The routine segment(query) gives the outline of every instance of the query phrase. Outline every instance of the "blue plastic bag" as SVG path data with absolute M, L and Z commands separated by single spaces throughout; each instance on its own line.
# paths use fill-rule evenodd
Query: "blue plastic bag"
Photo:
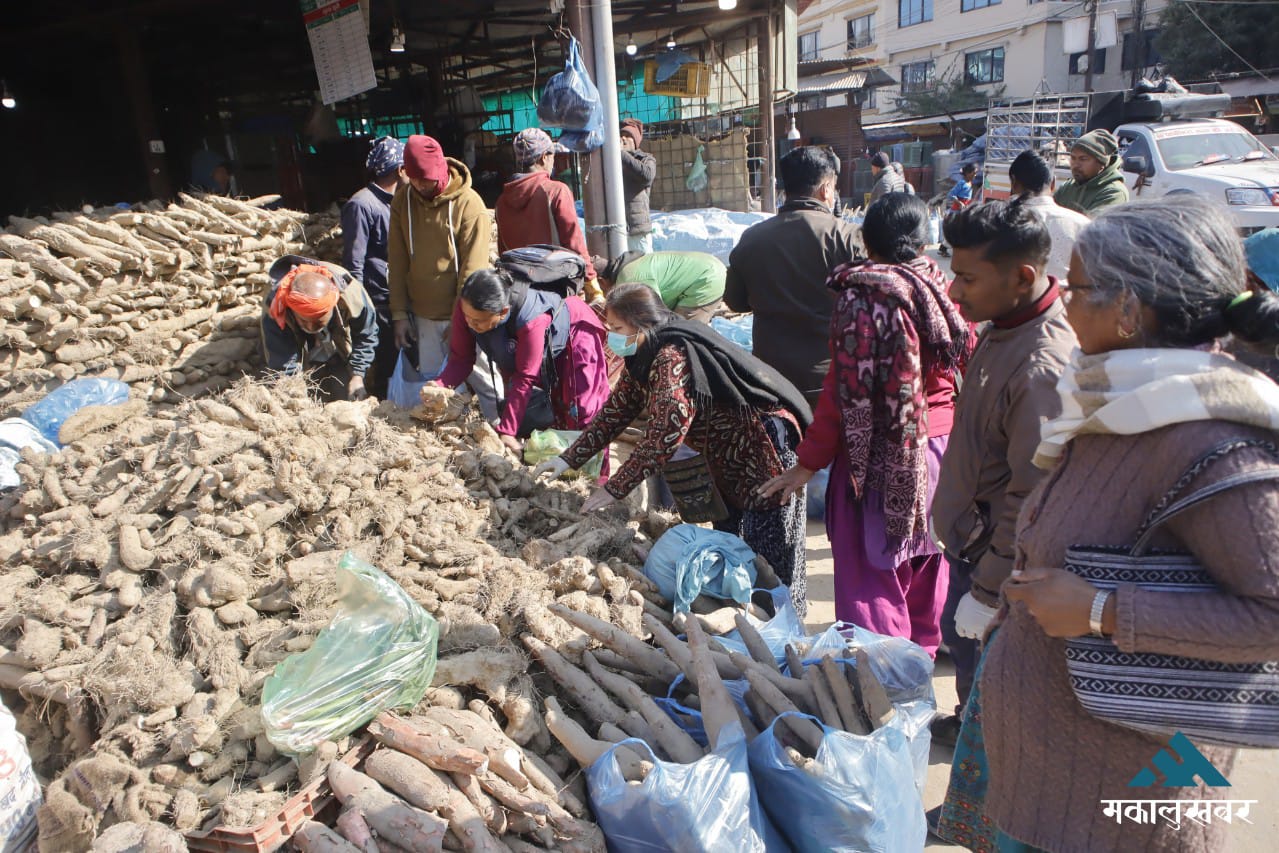
M 684 705 L 674 697 L 675 691 L 685 679 L 681 674 L 671 684 L 665 697 L 653 697 L 653 701 L 666 712 L 675 724 L 702 746 L 706 747 L 709 742 L 704 726 L 701 711 Z M 746 679 L 724 680 L 725 686 L 736 705 L 747 714 L 751 713 L 744 696 L 750 689 L 749 683 Z
M 603 111 L 598 90 L 592 81 L 580 55 L 580 48 L 576 38 L 570 38 L 569 51 L 564 70 L 552 76 L 544 87 L 537 111 L 539 121 L 543 127 L 560 128 L 570 131 L 596 132 L 602 135 L 604 130 Z M 562 144 L 569 145 L 562 138 Z
M 811 771 L 795 767 L 776 735 L 776 720 L 750 744 L 748 752 L 751 772 L 761 802 L 777 828 L 798 853 L 841 850 L 850 853 L 914 853 L 924 848 L 927 832 L 921 793 L 914 783 L 909 740 L 901 725 L 901 712 L 885 726 L 866 737 L 822 726 L 824 736 Z M 793 713 L 780 716 L 804 716 L 821 726 L 815 718 Z
M 577 131 L 565 130 L 557 141 L 570 151 L 581 153 L 589 153 L 602 147 L 604 143 L 604 136 L 602 130 Z
M 658 851 L 677 851 L 681 853 L 759 853 L 790 850 L 761 807 L 751 781 L 745 736 L 739 724 L 722 729 L 719 748 L 690 765 L 659 761 L 642 739 L 628 739 L 610 749 L 586 770 L 592 810 L 606 837 L 610 853 L 654 853 Z M 629 784 L 622 776 L 614 753 L 626 744 L 648 752 L 654 765 L 641 784 Z
M 806 493 L 806 514 L 809 519 L 825 519 L 826 495 L 829 482 L 831 467 L 829 465 L 814 473 L 813 478 L 809 481 Z
M 881 635 L 848 623 L 836 623 L 814 639 L 804 659 L 805 663 L 819 660 L 828 652 L 842 653 L 845 648 L 855 647 L 865 651 L 873 673 L 898 711 L 899 727 L 909 740 L 917 788 L 923 792 L 926 781 L 931 739 L 929 724 L 937 709 L 932 685 L 933 661 L 920 646 L 904 638 Z M 852 665 L 852 661 L 840 660 L 847 665 Z
M 46 439 L 60 446 L 57 435 L 63 423 L 80 409 L 92 405 L 113 405 L 127 402 L 129 392 L 128 386 L 119 380 L 95 378 L 81 378 L 67 383 L 53 391 L 23 412 L 22 417 L 37 428 Z
M 727 532 L 708 529 L 689 524 L 680 524 L 670 529 L 657 540 L 645 561 L 644 574 L 657 584 L 662 595 L 674 602 L 674 613 L 688 612 L 691 602 L 701 593 L 745 605 L 749 599 L 756 573 L 754 564 L 755 554 L 740 538 Z
M 711 325 L 714 330 L 729 341 L 749 352 L 753 352 L 753 313 L 731 319 L 716 317 L 712 318 Z

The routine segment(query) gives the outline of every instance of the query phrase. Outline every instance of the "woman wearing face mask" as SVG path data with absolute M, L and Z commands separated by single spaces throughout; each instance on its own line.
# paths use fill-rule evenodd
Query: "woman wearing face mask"
M 534 428 L 582 429 L 600 410 L 609 394 L 604 349 L 605 328 L 595 312 L 576 296 L 562 298 L 556 294 L 516 285 L 501 271 L 486 269 L 473 272 L 464 283 L 454 309 L 450 331 L 449 359 L 443 372 L 435 384 L 453 388 L 465 382 L 475 365 L 477 345 L 501 374 L 504 390 L 496 429 L 503 443 L 518 453 L 521 449 L 519 438 Z M 526 417 L 537 388 L 548 394 L 553 423 L 530 423 Z
M 628 460 L 610 480 L 584 503 L 583 513 L 602 508 L 622 498 L 647 477 L 660 472 L 683 443 L 701 455 L 727 512 L 714 526 L 738 535 L 758 554 L 766 559 L 789 589 L 801 616 L 806 610 L 804 545 L 805 507 L 803 490 L 786 501 L 777 496 L 762 498 L 755 492 L 763 483 L 795 464 L 800 433 L 811 421 L 811 412 L 802 395 L 779 373 L 703 325 L 675 318 L 653 289 L 638 283 L 618 284 L 607 296 L 608 347 L 625 359 L 626 371 L 597 417 L 565 453 L 538 466 L 537 473 L 559 474 L 582 465 L 616 438 L 643 411 L 649 415 L 648 428 Z

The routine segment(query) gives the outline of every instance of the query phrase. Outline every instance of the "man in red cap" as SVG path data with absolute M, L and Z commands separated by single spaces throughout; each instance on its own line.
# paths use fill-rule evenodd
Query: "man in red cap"
M 417 346 L 419 379 L 430 379 L 441 374 L 448 353 L 450 321 L 458 292 L 470 273 L 490 267 L 491 216 L 479 194 L 472 187 L 471 174 L 463 162 L 445 156 L 439 143 L 427 135 L 411 135 L 404 149 L 404 167 L 411 186 L 396 193 L 391 205 L 388 256 L 389 303 L 397 347 Z M 497 418 L 496 394 L 486 359 L 477 357 L 476 368 L 468 382 L 479 398 L 481 408 L 491 421 Z
M 647 254 L 653 251 L 650 211 L 650 191 L 656 175 L 656 160 L 650 153 L 640 150 L 643 134 L 643 125 L 638 119 L 628 118 L 621 123 L 620 131 L 621 135 L 623 182 L 628 230 L 628 250 Z

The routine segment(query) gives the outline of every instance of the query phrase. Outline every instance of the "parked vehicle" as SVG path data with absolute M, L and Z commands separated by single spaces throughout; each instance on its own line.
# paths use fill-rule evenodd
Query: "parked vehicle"
M 1008 167 L 1019 152 L 1032 147 L 1056 158 L 1058 183 L 1070 178 L 1068 163 L 1072 141 L 1096 128 L 1110 128 L 1118 138 L 1125 180 L 1133 199 L 1195 193 L 1225 206 L 1244 234 L 1279 225 L 1279 155 L 1242 127 L 1220 117 L 1230 105 L 1228 94 L 1181 91 L 1169 93 L 1107 92 L 991 100 L 988 107 L 984 191 L 984 198 L 1009 197 Z

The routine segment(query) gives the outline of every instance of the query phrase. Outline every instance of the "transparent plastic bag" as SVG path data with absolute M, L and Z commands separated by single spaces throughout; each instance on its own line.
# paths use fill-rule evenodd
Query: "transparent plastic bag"
M 793 713 L 780 715 L 806 717 L 821 726 L 824 734 L 811 771 L 795 766 L 775 732 L 777 720 L 751 742 L 748 751 L 751 774 L 761 802 L 777 828 L 798 853 L 818 853 L 822 851 L 847 851 L 851 853 L 910 853 L 924 849 L 927 832 L 921 793 L 914 783 L 909 737 L 902 727 L 903 715 L 899 713 L 890 723 L 865 737 L 827 727 L 815 718 Z
M 780 585 L 771 590 L 761 590 L 773 598 L 774 616 L 765 622 L 746 613 L 745 618 L 752 623 L 780 665 L 786 662 L 785 647 L 789 644 L 797 644 L 808 640 L 803 620 L 795 609 L 788 586 Z M 737 630 L 715 638 L 727 649 L 751 656 Z
M 337 613 L 308 650 L 285 658 L 265 682 L 262 695 L 262 711 L 267 737 L 275 747 L 293 756 L 309 753 L 325 740 L 335 740 L 350 734 L 384 710 L 416 706 L 431 683 L 436 665 L 438 626 L 436 620 L 411 599 L 401 587 L 376 568 L 347 551 L 339 562 L 337 578 L 339 601 Z
M 562 454 L 581 435 L 581 431 L 548 429 L 532 431 L 524 446 L 524 462 L 532 467 Z M 593 457 L 577 471 L 591 480 L 597 480 L 601 475 L 603 460 L 602 452 Z
M 589 153 L 602 147 L 604 143 L 604 135 L 602 129 L 598 130 L 593 129 L 586 131 L 565 130 L 557 141 L 570 151 L 580 153 Z
M 696 193 L 707 190 L 709 182 L 707 170 L 703 155 L 705 146 L 699 146 L 692 166 L 686 180 L 686 188 L 690 191 Z
M 421 402 L 420 391 L 435 377 L 420 373 L 411 365 L 405 353 L 401 351 L 394 371 L 388 382 L 387 398 L 398 408 L 411 409 L 416 408 Z
M 675 613 L 687 612 L 693 600 L 703 593 L 718 598 L 744 604 L 748 601 L 756 575 L 754 563 L 755 554 L 740 538 L 727 532 L 708 529 L 691 524 L 680 524 L 666 531 L 652 547 L 644 564 L 644 574 L 657 584 L 662 595 L 673 601 Z
M 59 446 L 58 435 L 62 424 L 80 409 L 92 405 L 112 405 L 127 402 L 129 394 L 128 386 L 119 380 L 95 378 L 83 378 L 71 381 L 54 390 L 22 413 L 22 417 L 37 428 L 44 437 Z
M 610 853 L 652 853 L 665 850 L 683 853 L 700 853 L 785 851 L 789 849 L 761 807 L 750 778 L 745 737 L 739 724 L 722 729 L 718 749 L 690 765 L 659 761 L 645 742 L 631 738 L 613 747 L 586 770 L 592 810 L 607 839 Z M 614 753 L 625 744 L 648 752 L 654 766 L 642 782 L 630 785 L 621 774 Z
M 580 47 L 576 38 L 571 38 L 564 70 L 552 76 L 544 87 L 537 109 L 540 124 L 545 127 L 600 134 L 601 144 L 604 127 L 603 110 L 598 90 L 592 80 L 580 56 Z

